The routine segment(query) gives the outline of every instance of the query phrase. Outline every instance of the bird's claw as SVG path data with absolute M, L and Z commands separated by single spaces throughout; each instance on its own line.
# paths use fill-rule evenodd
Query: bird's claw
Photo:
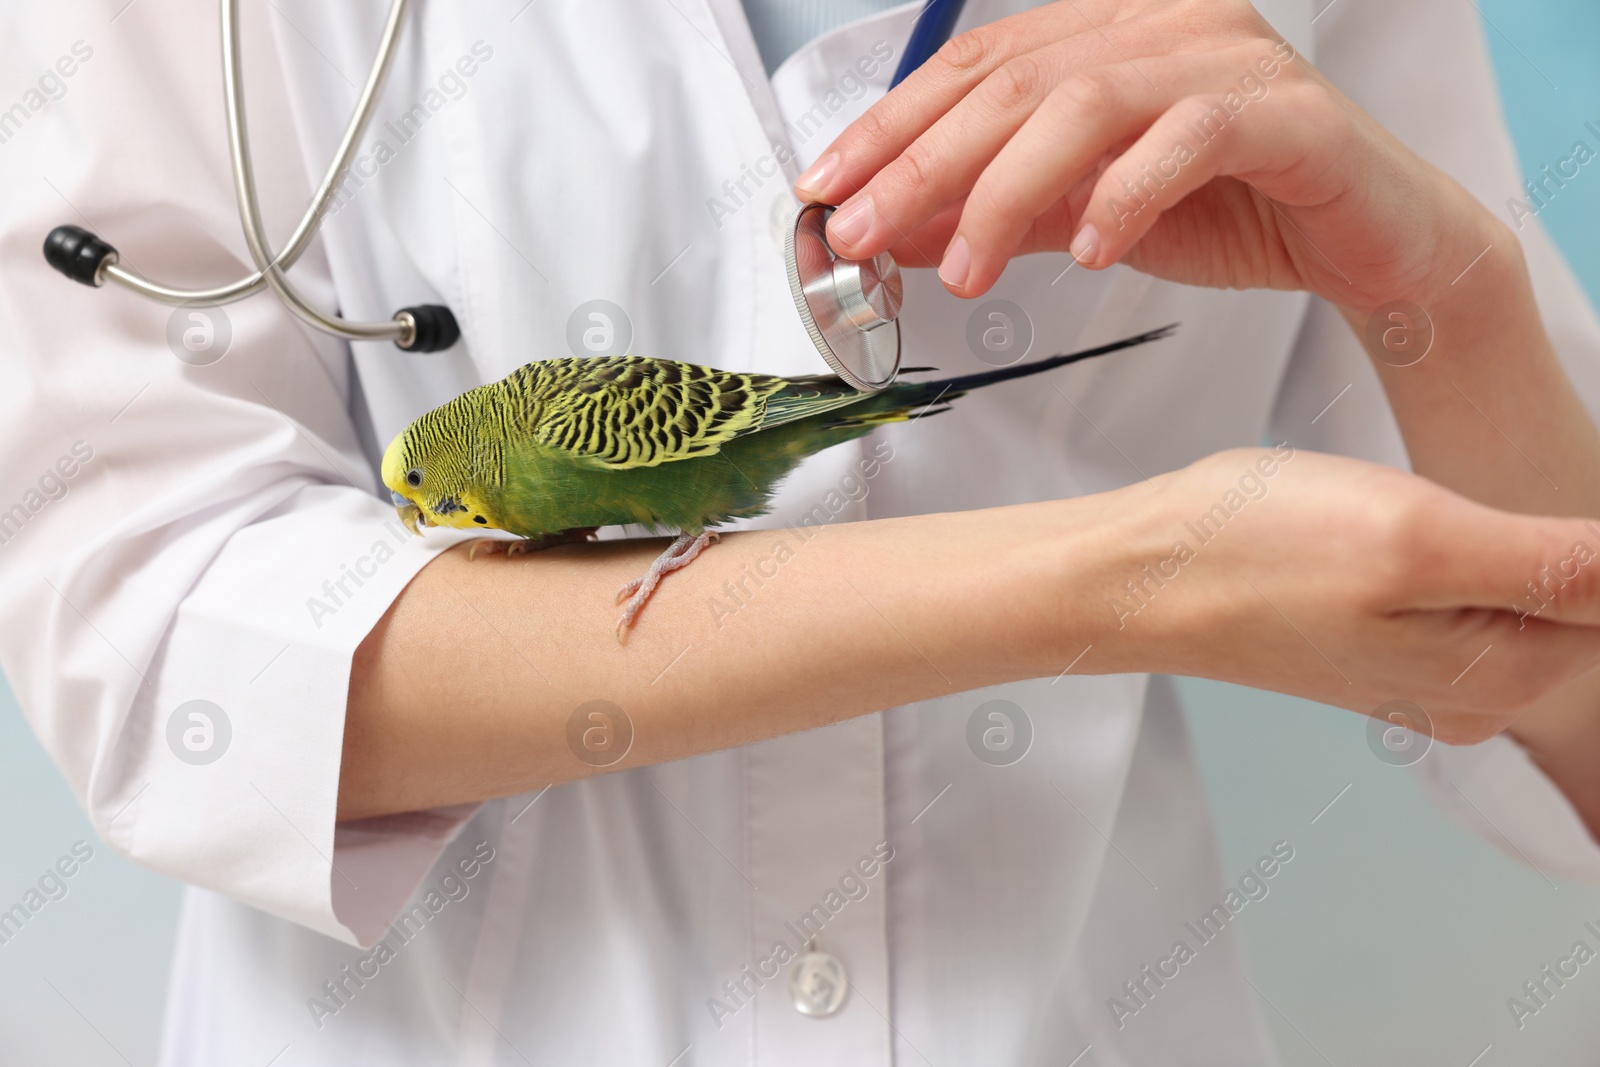
M 488 553 L 503 552 L 508 556 L 551 548 L 569 544 L 583 543 L 598 540 L 596 527 L 574 529 L 533 537 L 513 540 L 504 538 L 482 538 L 472 542 L 468 549 L 469 561 L 474 559 L 477 550 L 481 547 Z
M 469 562 L 475 560 L 476 552 L 481 549 L 488 554 L 503 551 L 509 553 L 508 546 L 512 543 L 500 538 L 483 538 L 472 541 L 468 547 L 468 554 Z
M 682 534 L 658 556 L 644 576 L 629 581 L 618 591 L 617 604 L 626 603 L 616 625 L 616 635 L 619 642 L 623 642 L 635 619 L 666 575 L 691 563 L 705 548 L 719 540 L 720 534 L 709 531 L 697 535 Z

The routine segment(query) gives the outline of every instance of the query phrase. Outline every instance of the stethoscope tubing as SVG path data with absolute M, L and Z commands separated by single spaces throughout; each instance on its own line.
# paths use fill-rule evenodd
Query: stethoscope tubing
M 293 267 L 315 236 L 323 217 L 348 169 L 357 148 L 374 115 L 381 90 L 392 65 L 396 42 L 411 0 L 392 0 L 376 59 L 339 144 L 314 197 L 281 252 L 266 262 L 279 273 Z M 240 75 L 237 0 L 221 0 L 224 54 L 224 85 L 231 142 L 236 128 L 246 142 L 244 171 L 236 149 L 232 155 L 236 192 L 241 204 L 241 216 L 252 215 L 259 219 L 253 170 L 249 169 L 244 113 L 244 92 Z M 104 267 L 105 278 L 150 299 L 170 305 L 216 306 L 243 300 L 269 286 L 264 268 L 229 284 L 206 289 L 184 289 L 155 282 L 115 262 Z
M 307 304 L 285 275 L 286 266 L 274 259 L 263 225 L 245 114 L 241 38 L 238 25 L 238 0 L 221 0 L 224 50 L 223 68 L 232 170 L 239 213 L 249 251 L 257 267 L 257 274 L 298 317 L 324 332 L 353 340 L 402 341 L 415 331 L 415 325 L 398 319 L 384 322 L 356 322 L 324 314 Z M 327 176 L 302 221 L 304 237 L 298 249 L 292 239 L 285 252 L 299 254 L 316 230 L 355 149 L 372 118 L 383 84 L 393 63 L 395 41 L 410 0 L 393 0 L 379 52 Z
M 444 306 L 430 305 L 401 309 L 392 320 L 365 323 L 327 314 L 310 305 L 286 276 L 315 236 L 371 121 L 395 57 L 398 38 L 412 0 L 392 0 L 375 58 L 353 112 L 317 190 L 281 252 L 273 253 L 262 219 L 246 117 L 238 0 L 220 0 L 224 84 L 231 167 L 240 220 L 255 272 L 225 285 L 204 289 L 180 288 L 159 283 L 120 263 L 116 249 L 91 232 L 75 226 L 57 227 L 45 241 L 45 256 L 52 266 L 72 279 L 97 288 L 109 281 L 144 297 L 170 306 L 209 307 L 233 303 L 270 287 L 292 314 L 322 332 L 355 341 L 391 341 L 406 350 L 434 351 L 451 346 L 460 333 L 453 315 Z M 951 34 L 965 0 L 929 0 L 915 22 L 891 88 L 932 56 Z
M 213 307 L 241 300 L 270 287 L 293 314 L 320 331 L 349 340 L 390 341 L 407 350 L 434 351 L 449 347 L 459 336 L 459 329 L 449 309 L 435 304 L 402 309 L 392 319 L 380 322 L 359 322 L 324 313 L 307 303 L 285 273 L 298 260 L 315 236 L 372 119 L 396 53 L 396 45 L 412 0 L 392 0 L 371 70 L 335 152 L 312 199 L 281 252 L 274 254 L 263 225 L 246 118 L 238 0 L 220 0 L 223 76 L 232 174 L 240 220 L 256 272 L 225 285 L 204 289 L 186 289 L 159 283 L 121 264 L 117 250 L 88 231 L 72 226 L 57 227 L 45 241 L 46 260 L 70 278 L 97 287 L 109 281 L 159 303 L 189 307 Z

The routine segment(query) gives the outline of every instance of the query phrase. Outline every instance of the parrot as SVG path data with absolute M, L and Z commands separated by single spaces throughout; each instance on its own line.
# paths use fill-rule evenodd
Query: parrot
M 427 526 L 504 531 L 523 540 L 496 539 L 485 546 L 511 553 L 594 539 L 600 527 L 632 524 L 679 533 L 643 575 L 619 589 L 616 602 L 623 607 L 614 632 L 622 642 L 663 577 L 688 565 L 719 538 L 715 526 L 767 513 L 777 486 L 804 458 L 883 426 L 949 410 L 951 402 L 973 390 L 1159 340 L 1172 334 L 1175 324 L 1089 349 L 995 369 L 932 381 L 898 381 L 877 392 L 862 392 L 833 375 L 785 377 L 633 355 L 555 358 L 528 363 L 499 381 L 477 387 L 418 417 L 393 439 L 383 455 L 380 473 L 403 524 L 416 536 Z

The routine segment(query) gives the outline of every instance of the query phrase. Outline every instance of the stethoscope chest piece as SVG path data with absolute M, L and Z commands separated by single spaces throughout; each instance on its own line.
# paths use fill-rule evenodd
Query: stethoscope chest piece
M 887 252 L 861 262 L 836 256 L 825 237 L 825 224 L 834 207 L 811 203 L 800 208 L 786 234 L 785 253 L 790 287 L 800 317 L 818 351 L 841 379 L 863 391 L 880 391 L 893 381 L 900 365 L 901 343 L 897 318 L 903 302 L 903 285 L 898 265 Z

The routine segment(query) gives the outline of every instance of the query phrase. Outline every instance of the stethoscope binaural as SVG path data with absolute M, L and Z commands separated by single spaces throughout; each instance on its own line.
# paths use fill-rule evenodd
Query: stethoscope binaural
M 46 238 L 43 255 L 51 266 L 67 277 L 94 288 L 111 281 L 155 301 L 176 306 L 211 307 L 238 301 L 269 287 L 300 320 L 323 332 L 349 340 L 391 341 L 407 352 L 436 352 L 452 347 L 461 335 L 454 314 L 444 305 L 421 305 L 399 309 L 390 321 L 360 322 L 326 314 L 308 304 L 286 275 L 315 235 L 373 115 L 394 57 L 397 38 L 412 0 L 392 0 L 376 56 L 356 106 L 313 199 L 281 252 L 273 253 L 263 227 L 244 109 L 238 0 L 221 0 L 223 76 L 233 179 L 242 228 L 256 271 L 229 284 L 199 291 L 159 284 L 120 264 L 118 250 L 89 230 L 73 225 L 57 226 Z M 880 389 L 892 382 L 900 360 L 898 318 L 903 292 L 898 266 L 887 252 L 864 262 L 835 256 L 822 231 L 831 206 L 812 204 L 801 207 L 785 239 L 788 276 L 798 312 L 820 354 L 843 379 L 862 391 Z M 917 20 L 892 83 L 896 85 L 948 39 L 964 0 L 929 0 Z

